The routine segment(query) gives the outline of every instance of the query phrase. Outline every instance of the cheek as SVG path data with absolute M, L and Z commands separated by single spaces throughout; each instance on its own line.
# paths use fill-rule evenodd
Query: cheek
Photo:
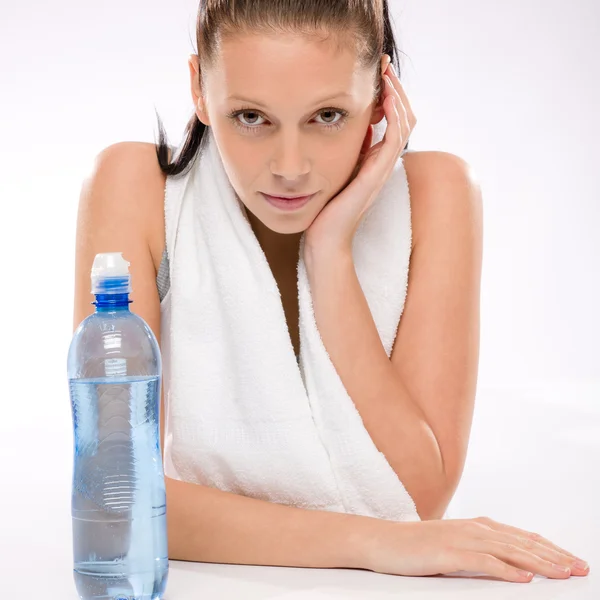
M 340 193 L 358 174 L 360 167 L 360 162 L 359 150 L 351 153 L 347 151 L 341 152 L 336 156 L 329 159 L 324 165 L 322 173 L 327 179 L 328 185 L 330 188 L 330 196 Z
M 332 184 L 344 182 L 350 175 L 356 166 L 359 158 L 360 145 L 354 151 L 354 146 L 346 143 L 326 153 L 318 163 L 320 175 L 324 176 Z
M 230 181 L 234 188 L 239 192 L 256 186 L 256 182 L 260 179 L 260 164 L 255 155 L 238 146 L 238 147 L 233 146 L 221 149 L 221 155 L 224 167 Z

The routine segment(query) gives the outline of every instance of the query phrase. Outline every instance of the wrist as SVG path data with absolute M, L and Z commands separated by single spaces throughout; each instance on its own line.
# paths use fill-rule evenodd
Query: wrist
M 358 515 L 349 515 L 348 529 L 344 538 L 341 560 L 344 568 L 363 569 L 377 571 L 378 555 L 386 537 L 390 535 L 392 528 L 397 529 L 402 528 L 402 523 L 384 519 Z
M 311 274 L 317 270 L 326 270 L 332 268 L 339 268 L 344 266 L 353 264 L 352 249 L 350 245 L 324 244 L 315 245 L 308 242 L 305 243 L 303 257 L 308 273 Z

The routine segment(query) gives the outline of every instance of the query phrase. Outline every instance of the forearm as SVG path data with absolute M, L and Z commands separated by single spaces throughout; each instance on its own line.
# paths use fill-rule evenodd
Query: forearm
M 350 252 L 337 251 L 316 253 L 307 249 L 305 256 L 316 320 L 321 337 L 335 367 L 377 448 L 384 454 L 415 502 L 421 519 L 440 518 L 454 493 L 445 479 L 442 456 L 438 443 L 419 406 L 412 399 L 386 354 L 356 273 Z
M 200 562 L 323 568 L 363 568 L 362 540 L 371 539 L 374 526 L 381 527 L 378 519 L 356 515 L 298 508 L 255 499 L 196 484 L 165 478 L 167 491 L 168 542 L 170 559 Z

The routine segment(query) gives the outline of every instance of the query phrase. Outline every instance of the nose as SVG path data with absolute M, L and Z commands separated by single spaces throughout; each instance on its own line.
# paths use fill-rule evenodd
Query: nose
M 297 135 L 293 135 L 284 136 L 275 151 L 271 163 L 271 172 L 276 176 L 281 177 L 286 181 L 294 182 L 310 172 L 310 164 L 303 147 Z

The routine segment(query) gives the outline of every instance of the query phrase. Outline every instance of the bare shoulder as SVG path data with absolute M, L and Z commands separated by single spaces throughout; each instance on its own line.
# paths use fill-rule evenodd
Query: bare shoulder
M 75 257 L 75 282 L 74 327 L 93 311 L 91 304 L 94 298 L 90 290 L 90 272 L 95 257 L 98 253 L 111 252 L 121 252 L 130 263 L 133 290 L 129 298 L 135 302 L 134 311 L 144 318 L 158 337 L 160 320 L 159 301 L 156 276 L 164 243 L 164 177 L 158 163 L 154 145 L 134 142 L 121 142 L 104 148 L 95 157 L 88 173 L 84 174 L 78 206 Z
M 413 246 L 430 229 L 452 225 L 448 219 L 459 219 L 468 221 L 480 216 L 482 200 L 480 187 L 477 176 L 471 166 L 462 158 L 454 154 L 441 151 L 410 151 L 402 156 L 406 172 L 410 191 L 413 234 Z
M 159 167 L 155 143 L 125 141 L 112 144 L 98 153 L 93 166 L 96 186 L 103 185 L 110 189 L 111 193 L 105 195 L 104 209 L 113 211 L 118 207 L 112 206 L 111 199 L 118 203 L 119 216 L 128 220 L 140 233 L 145 235 L 156 269 L 158 270 L 165 244 L 164 237 L 164 192 L 166 177 Z

